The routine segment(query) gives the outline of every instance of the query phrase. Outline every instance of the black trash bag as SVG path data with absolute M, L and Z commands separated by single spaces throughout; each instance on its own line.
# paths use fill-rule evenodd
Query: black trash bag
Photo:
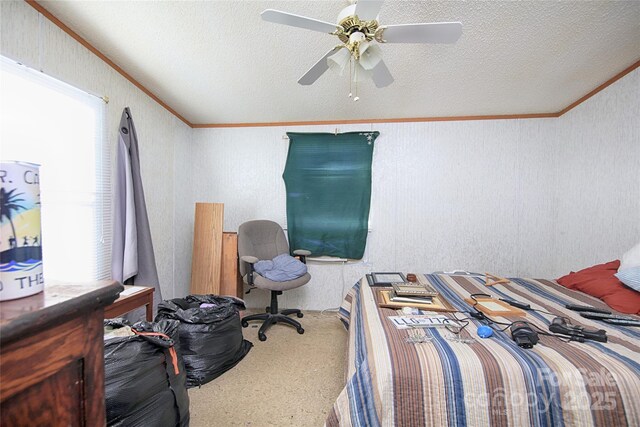
M 244 310 L 245 306 L 243 300 L 233 297 L 221 297 L 213 295 L 190 295 L 186 297 L 163 301 L 158 306 L 158 313 L 155 320 L 174 319 L 180 322 L 179 330 L 181 350 L 187 373 L 186 388 L 203 385 L 219 376 L 236 365 L 249 351 L 253 344 L 243 338 L 239 310 Z M 201 308 L 202 303 L 209 305 Z
M 156 323 L 146 322 L 138 322 L 131 327 L 136 335 L 123 337 L 107 338 L 104 343 L 105 375 L 105 397 L 108 426 L 185 427 L 189 426 L 189 399 L 186 387 L 186 370 L 180 355 L 178 330 L 179 322 L 170 319 Z M 107 319 L 104 324 L 115 329 L 129 325 L 127 319 Z
M 130 322 L 125 318 L 120 317 L 120 318 L 103 319 L 103 325 L 106 329 L 106 327 L 111 327 L 115 329 L 121 328 L 125 326 L 131 326 Z

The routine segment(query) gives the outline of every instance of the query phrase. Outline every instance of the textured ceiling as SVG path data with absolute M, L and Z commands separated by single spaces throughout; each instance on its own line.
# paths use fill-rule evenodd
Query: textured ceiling
M 359 84 L 360 102 L 349 100 L 349 78 L 328 70 L 313 86 L 298 86 L 297 79 L 339 41 L 335 36 L 264 22 L 259 13 L 268 7 L 333 22 L 347 1 L 57 1 L 40 3 L 49 11 L 117 64 L 186 119 L 194 124 L 260 122 L 342 120 L 509 114 L 549 113 L 559 111 L 636 61 L 640 58 L 640 1 L 561 1 L 481 2 L 385 1 L 378 18 L 382 25 L 421 22 L 460 21 L 463 25 L 463 35 L 455 45 L 381 44 L 385 61 L 396 81 L 388 87 L 378 90 L 370 80 Z

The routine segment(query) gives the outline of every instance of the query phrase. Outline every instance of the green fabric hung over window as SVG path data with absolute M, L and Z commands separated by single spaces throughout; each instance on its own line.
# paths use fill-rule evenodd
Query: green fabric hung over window
M 311 251 L 312 256 L 328 256 L 361 260 L 366 244 L 371 193 L 371 168 L 374 143 L 380 132 L 354 132 L 338 134 L 324 133 L 287 133 L 290 141 L 289 149 L 283 178 L 285 182 L 287 198 L 287 217 L 289 244 L 292 249 L 305 249 Z

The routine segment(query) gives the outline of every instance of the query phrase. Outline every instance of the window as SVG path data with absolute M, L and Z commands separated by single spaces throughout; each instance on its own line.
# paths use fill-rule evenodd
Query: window
M 41 165 L 39 171 L 41 212 L 41 241 L 45 280 L 81 281 L 105 279 L 110 276 L 111 229 L 110 218 L 110 155 L 104 136 L 105 102 L 99 98 L 2 57 L 0 80 L 2 96 L 0 100 L 0 160 L 5 161 L 23 161 Z M 8 243 L 3 237 L 0 250 L 6 250 Z M 18 237 L 13 244 L 23 244 L 22 237 Z M 8 227 L 4 216 L 0 227 Z M 3 229 L 2 236 L 9 235 Z M 17 210 L 14 215 L 21 215 Z
M 311 251 L 313 256 L 327 256 L 352 259 L 362 259 L 366 245 L 371 193 L 371 170 L 374 142 L 379 132 L 350 132 L 340 134 L 314 133 L 288 133 L 290 145 L 283 177 L 285 181 L 287 198 L 287 227 L 291 249 L 305 249 Z

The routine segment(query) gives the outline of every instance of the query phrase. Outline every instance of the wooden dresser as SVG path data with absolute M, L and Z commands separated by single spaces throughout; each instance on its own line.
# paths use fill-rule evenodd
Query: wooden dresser
M 45 289 L 42 293 L 25 298 L 0 303 L 0 426 L 105 426 L 103 331 L 104 307 L 114 301 L 124 288 L 114 280 L 80 284 L 45 284 Z

